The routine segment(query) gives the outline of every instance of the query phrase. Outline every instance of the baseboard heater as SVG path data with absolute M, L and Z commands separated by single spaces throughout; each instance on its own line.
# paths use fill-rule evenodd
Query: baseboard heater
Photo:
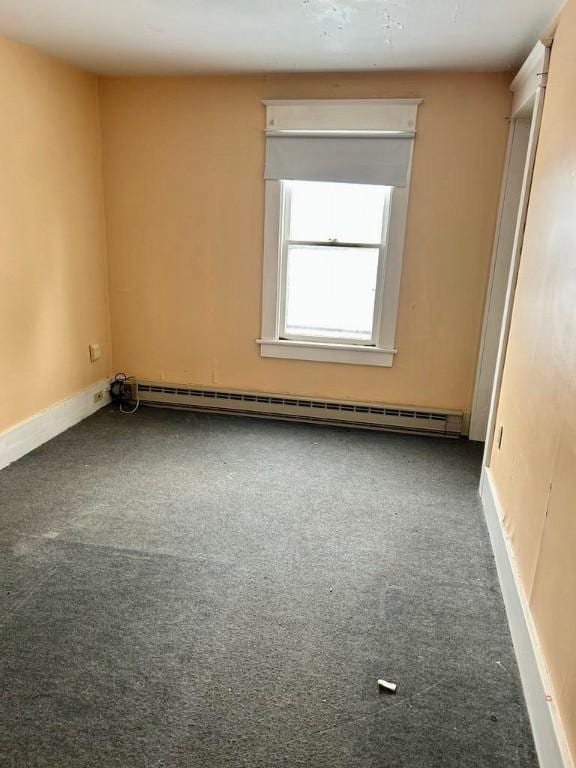
M 139 381 L 133 385 L 133 397 L 137 394 L 140 404 L 144 405 L 210 412 L 309 422 L 418 434 L 430 434 L 455 438 L 463 434 L 463 413 L 459 411 L 430 409 L 348 401 L 341 401 L 254 392 L 163 384 L 147 381 Z

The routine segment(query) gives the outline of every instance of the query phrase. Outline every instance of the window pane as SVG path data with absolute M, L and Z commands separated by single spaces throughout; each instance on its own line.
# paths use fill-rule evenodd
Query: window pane
M 375 248 L 350 248 L 318 246 L 289 246 L 287 256 L 286 304 L 285 331 L 288 335 L 329 337 L 339 339 L 343 338 L 365 340 L 371 340 L 379 251 Z
M 370 185 L 294 181 L 289 183 L 290 195 L 290 230 L 289 239 L 308 241 L 327 241 L 335 239 L 341 242 L 360 243 L 380 243 L 382 239 L 384 211 L 388 201 L 390 188 Z

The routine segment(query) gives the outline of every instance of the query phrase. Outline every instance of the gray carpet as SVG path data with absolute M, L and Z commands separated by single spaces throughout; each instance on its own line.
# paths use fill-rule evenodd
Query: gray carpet
M 107 408 L 0 473 L 0 764 L 4 768 L 216 768 L 239 767 L 376 768 L 517 768 L 537 765 L 489 542 L 477 496 L 481 449 L 467 442 L 147 409 L 129 417 Z M 396 696 L 379 693 L 376 682 L 381 676 L 399 684 Z

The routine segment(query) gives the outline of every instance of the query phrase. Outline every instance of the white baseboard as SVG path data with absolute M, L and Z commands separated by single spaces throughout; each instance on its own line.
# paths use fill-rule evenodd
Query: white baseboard
M 541 768 L 574 768 L 568 749 L 563 727 L 553 699 L 550 681 L 528 604 L 519 577 L 509 539 L 502 525 L 502 510 L 489 469 L 484 467 L 481 480 L 480 492 L 495 559 L 528 711 Z
M 105 379 L 92 385 L 86 389 L 46 409 L 19 423 L 0 434 L 0 470 L 92 414 L 110 402 L 109 381 Z M 103 391 L 104 395 L 102 400 L 95 402 L 94 397 L 98 391 Z

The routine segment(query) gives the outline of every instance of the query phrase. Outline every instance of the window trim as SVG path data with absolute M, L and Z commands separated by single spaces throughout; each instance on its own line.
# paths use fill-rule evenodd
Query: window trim
M 392 188 L 390 204 L 386 253 L 379 263 L 384 273 L 379 279 L 382 289 L 375 306 L 375 315 L 379 305 L 379 313 L 377 337 L 373 343 L 336 343 L 332 341 L 314 341 L 307 339 L 284 339 L 280 337 L 281 315 L 283 305 L 281 264 L 287 260 L 280 256 L 284 244 L 282 182 L 268 179 L 265 183 L 265 216 L 261 339 L 257 339 L 262 357 L 282 358 L 391 367 L 397 352 L 395 338 L 409 194 L 409 186 Z
M 260 346 L 261 357 L 293 359 L 297 360 L 391 367 L 397 350 L 371 346 L 296 341 L 279 339 L 258 339 L 257 342 Z
M 395 340 L 410 188 L 414 144 L 412 140 L 406 187 L 393 187 L 390 195 L 388 229 L 385 256 L 378 261 L 383 274 L 379 279 L 382 289 L 375 302 L 375 315 L 378 308 L 377 334 L 370 343 L 358 343 L 345 340 L 341 343 L 331 340 L 291 339 L 281 338 L 280 334 L 283 305 L 281 267 L 287 263 L 282 248 L 286 240 L 283 225 L 283 186 L 281 180 L 265 180 L 265 208 L 262 288 L 262 312 L 261 337 L 257 340 L 261 357 L 392 367 L 397 351 Z M 275 115 L 270 109 L 276 106 L 295 108 L 299 111 L 304 107 L 314 106 L 318 102 L 266 102 L 270 121 Z M 414 130 L 418 100 L 393 101 L 387 103 L 409 108 L 406 118 L 411 120 L 409 127 Z M 354 105 L 379 109 L 387 106 L 386 100 L 368 102 L 356 101 Z M 347 106 L 345 102 L 328 102 L 333 107 L 342 106 L 342 119 L 347 118 Z M 310 113 L 311 124 L 320 125 L 318 115 Z M 303 121 L 298 113 L 298 125 Z M 346 124 L 345 129 L 350 132 L 350 125 Z M 372 110 L 366 109 L 366 115 Z

